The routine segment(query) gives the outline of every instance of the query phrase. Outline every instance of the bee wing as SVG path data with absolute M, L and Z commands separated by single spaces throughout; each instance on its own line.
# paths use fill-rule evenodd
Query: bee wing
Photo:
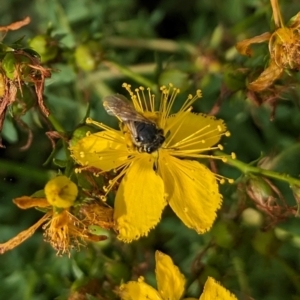
M 134 123 L 134 121 L 127 121 L 129 122 L 124 122 L 129 130 L 133 138 L 136 139 L 138 137 L 138 133 L 136 127 Z
M 103 105 L 108 114 L 111 115 L 115 116 L 120 120 L 124 122 L 137 121 L 147 123 L 153 123 L 142 115 L 136 111 L 132 104 L 128 101 L 126 97 L 120 94 L 114 94 L 116 95 L 111 95 L 104 98 L 103 101 Z

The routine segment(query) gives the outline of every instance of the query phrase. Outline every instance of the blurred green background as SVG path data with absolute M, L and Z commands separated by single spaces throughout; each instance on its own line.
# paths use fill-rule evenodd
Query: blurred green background
M 273 119 L 271 102 L 258 105 L 248 98 L 245 89 L 245 78 L 235 77 L 235 70 L 242 68 L 255 68 L 259 74 L 266 63 L 267 45 L 258 47 L 257 56 L 251 59 L 240 56 L 234 48 L 236 42 L 273 29 L 270 2 L 265 0 L 179 1 L 163 0 L 159 1 L 117 0 L 106 1 L 86 0 L 35 0 L 30 1 L 12 0 L 1 3 L 0 12 L 1 26 L 31 16 L 31 24 L 8 34 L 3 42 L 8 44 L 22 37 L 25 45 L 38 36 L 45 35 L 58 42 L 48 52 L 55 58 L 46 63 L 52 70 L 52 77 L 46 81 L 45 97 L 47 105 L 66 131 L 72 132 L 82 121 L 90 103 L 90 116 L 112 126 L 117 126 L 116 120 L 108 116 L 102 107 L 101 98 L 112 93 L 127 93 L 120 87 L 123 82 L 131 83 L 134 88 L 148 83 L 153 87 L 171 82 L 182 90 L 182 98 L 200 88 L 204 95 L 193 110 L 208 113 L 214 108 L 217 117 L 224 119 L 232 135 L 224 140 L 225 153 L 235 152 L 239 160 L 249 163 L 261 157 L 268 157 L 272 169 L 298 178 L 300 172 L 299 143 L 300 116 L 299 109 L 299 85 L 293 85 L 293 89 L 280 96 Z M 112 236 L 106 243 L 92 244 L 69 257 L 57 257 L 54 250 L 44 242 L 41 230 L 19 247 L 0 256 L 0 298 L 9 300 L 84 299 L 114 299 L 113 291 L 123 277 L 124 281 L 144 275 L 147 281 L 155 285 L 154 264 L 154 251 L 159 250 L 170 255 L 188 279 L 186 296 L 199 297 L 207 275 L 212 276 L 241 299 L 262 299 L 267 300 L 300 299 L 300 239 L 298 218 L 289 217 L 278 224 L 261 212 L 246 195 L 243 175 L 232 167 L 217 163 L 220 174 L 237 180 L 235 184 L 221 186 L 224 202 L 213 229 L 206 234 L 200 236 L 188 229 L 167 208 L 160 224 L 147 237 L 131 244 L 121 244 Z M 8 111 L 2 134 L 5 149 L 0 149 L 0 242 L 4 242 L 36 222 L 43 214 L 34 210 L 22 211 L 13 205 L 12 199 L 24 195 L 30 195 L 43 188 L 46 181 L 59 169 L 53 164 L 43 165 L 52 151 L 51 143 L 44 132 L 54 130 L 37 108 L 33 108 L 21 118 L 32 129 L 34 137 L 30 148 L 25 151 L 19 150 L 26 142 L 27 134 Z M 286 21 L 300 10 L 299 2 L 295 0 L 280 3 Z M 273 180 L 273 185 L 279 188 L 288 205 L 295 206 L 295 200 L 288 184 Z M 300 76 L 293 73 L 293 79 L 296 83 Z

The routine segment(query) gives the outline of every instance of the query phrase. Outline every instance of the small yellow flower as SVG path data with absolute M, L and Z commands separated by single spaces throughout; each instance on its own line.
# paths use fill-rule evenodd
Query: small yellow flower
M 147 299 L 156 300 L 166 300 L 170 299 L 175 300 L 181 300 L 185 290 L 185 277 L 175 265 L 170 257 L 156 250 L 155 258 L 156 260 L 156 271 L 155 269 L 157 284 L 157 290 L 146 283 L 141 276 L 138 281 L 130 281 L 120 286 L 119 293 L 122 300 L 143 300 Z M 237 300 L 237 298 L 219 284 L 212 278 L 208 277 L 204 287 L 204 290 L 199 300 Z M 196 298 L 185 298 L 185 300 L 197 300 Z
M 62 175 L 56 177 L 49 181 L 47 183 L 44 189 L 47 200 L 50 205 L 61 208 L 68 208 L 72 206 L 78 194 L 78 189 L 76 184 L 71 181 L 68 177 Z
M 259 77 L 248 85 L 248 89 L 255 91 L 262 91 L 269 87 L 274 81 L 280 77 L 285 69 L 296 70 L 300 70 L 300 56 L 299 47 L 300 45 L 299 40 L 300 36 L 299 32 L 300 26 L 300 13 L 299 13 L 293 17 L 287 26 L 284 25 L 279 6 L 277 0 L 271 0 L 271 2 L 273 13 L 274 21 L 277 28 L 273 33 L 267 32 L 255 37 L 241 41 L 236 46 L 237 50 L 243 55 L 251 56 L 253 51 L 249 48 L 252 44 L 268 42 L 270 57 L 269 66 L 261 73 Z
M 135 110 L 155 123 L 164 132 L 165 140 L 161 147 L 156 151 L 149 153 L 142 151 L 135 146 L 129 133 L 128 127 L 121 123 L 121 130 L 116 130 L 88 118 L 87 122 L 95 125 L 105 130 L 94 134 L 90 134 L 78 141 L 78 143 L 70 148 L 73 157 L 77 163 L 88 168 L 98 168 L 104 172 L 117 171 L 117 175 L 105 189 L 108 193 L 116 183 L 121 180 L 115 199 L 114 214 L 118 236 L 123 241 L 128 242 L 146 235 L 159 222 L 163 210 L 167 203 L 186 226 L 202 233 L 210 229 L 216 217 L 216 210 L 220 208 L 222 199 L 219 193 L 217 179 L 221 178 L 195 159 L 215 157 L 202 153 L 216 149 L 222 149 L 222 145 L 212 146 L 218 143 L 222 135 L 229 135 L 222 120 L 217 120 L 213 117 L 202 114 L 191 113 L 191 105 L 202 95 L 199 90 L 195 96 L 189 95 L 178 113 L 171 115 L 171 110 L 179 90 L 170 86 L 161 88 L 161 97 L 158 110 L 155 109 L 155 97 L 148 88 L 147 94 L 142 87 L 132 92 L 129 84 L 123 84 L 130 94 Z
M 96 203 L 91 205 L 83 204 L 82 209 L 86 214 L 81 213 L 83 216 L 83 220 L 80 220 L 69 211 L 77 196 L 78 192 L 77 186 L 69 179 L 65 176 L 57 176 L 46 184 L 44 191 L 46 197 L 31 197 L 25 196 L 14 199 L 13 201 L 20 209 L 37 208 L 46 210 L 45 215 L 35 224 L 26 230 L 23 231 L 16 236 L 5 243 L 0 244 L 0 253 L 4 253 L 16 247 L 33 235 L 38 228 L 43 225 L 45 240 L 50 243 L 53 248 L 60 254 L 70 253 L 70 249 L 78 247 L 87 240 L 92 241 L 98 241 L 105 240 L 107 237 L 103 235 L 94 235 L 89 230 L 89 226 L 94 225 L 99 226 L 103 223 L 105 228 L 112 228 L 113 224 L 112 220 L 112 209 L 108 207 L 98 207 Z M 93 215 L 89 213 L 90 209 L 86 207 L 93 207 L 94 211 Z M 94 217 L 87 218 L 87 215 Z

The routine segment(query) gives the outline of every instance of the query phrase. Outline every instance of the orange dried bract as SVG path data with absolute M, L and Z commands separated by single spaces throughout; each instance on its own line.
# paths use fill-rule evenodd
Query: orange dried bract
M 5 86 L 2 90 L 2 93 L 4 90 L 4 94 L 1 98 L 0 96 L 0 133 L 2 129 L 6 111 L 9 105 L 15 101 L 17 93 L 17 88 L 13 81 L 9 80 L 6 76 L 2 75 L 2 85 L 4 82 Z M 1 142 L 1 136 L 0 138 L 0 148 L 3 147 L 4 147 Z
M 21 209 L 26 209 L 36 207 L 43 208 L 48 207 L 51 205 L 47 202 L 46 198 L 38 198 L 26 196 L 21 196 L 23 197 L 20 197 L 13 199 L 14 204 L 18 206 Z
M 23 19 L 23 20 L 11 23 L 10 25 L 4 26 L 0 26 L 0 31 L 18 30 L 19 29 L 24 26 L 29 24 L 31 20 L 28 16 Z
M 22 76 L 22 68 L 24 68 L 24 64 L 16 65 L 15 68 L 16 72 L 15 79 L 18 83 L 18 86 L 21 92 L 22 90 L 22 85 L 21 83 L 25 81 L 33 84 L 35 89 L 36 95 L 38 99 L 38 104 L 42 111 L 44 115 L 48 117 L 49 111 L 47 107 L 45 106 L 43 96 L 44 86 L 46 78 L 51 78 L 51 72 L 49 68 L 46 68 L 40 65 L 40 62 L 38 58 L 31 55 L 22 50 L 18 50 L 14 52 L 16 56 L 23 56 L 27 57 L 31 62 L 26 66 L 31 68 L 31 71 L 26 78 L 26 81 Z
M 8 241 L 4 243 L 0 244 L 0 254 L 2 254 L 8 251 L 13 249 L 19 245 L 33 235 L 38 228 L 49 219 L 50 219 L 51 213 L 47 213 L 35 224 L 29 228 L 19 233 L 19 234 Z
M 97 203 L 93 204 L 90 204 L 84 205 L 80 207 L 80 212 L 84 217 L 84 224 L 85 222 L 88 226 L 91 225 L 97 225 L 103 228 L 104 228 L 108 229 L 113 228 L 114 224 L 113 217 L 113 208 L 110 207 L 106 205 L 102 205 Z
M 91 233 L 87 232 L 85 232 L 85 239 L 93 242 L 97 242 L 106 240 L 108 237 L 104 235 L 95 235 Z
M 67 210 L 63 210 L 62 212 L 53 214 L 53 218 L 43 226 L 44 232 L 45 241 L 49 242 L 52 247 L 57 251 L 57 255 L 67 254 L 70 255 L 70 250 L 76 248 L 74 249 L 78 249 L 88 241 L 99 241 L 107 239 L 102 235 L 96 236 L 89 232 L 88 229 L 84 223 L 78 219 Z
M 47 117 L 49 116 L 49 110 L 45 105 L 43 95 L 45 82 L 46 78 L 51 77 L 51 71 L 49 68 L 45 68 L 40 64 L 40 60 L 36 57 L 31 55 L 23 50 L 19 49 L 11 52 L 15 59 L 13 77 L 9 78 L 5 75 L 3 70 L 0 69 L 0 134 L 2 129 L 6 111 L 11 104 L 16 101 L 22 101 L 22 96 L 21 99 L 17 99 L 17 94 L 18 92 L 23 96 L 22 86 L 25 84 L 34 85 L 36 98 L 39 106 L 43 114 Z M 24 148 L 28 148 L 30 146 L 30 142 L 32 141 L 30 129 L 28 129 L 29 134 L 27 142 Z M 4 147 L 1 143 L 1 137 L 0 140 L 0 147 Z M 24 114 L 28 108 L 27 108 L 21 113 Z M 15 119 L 21 119 L 16 116 L 15 115 Z M 24 126 L 21 127 L 25 128 Z
M 252 56 L 253 52 L 250 48 L 250 45 L 257 43 L 261 43 L 265 42 L 269 40 L 271 36 L 271 33 L 267 32 L 258 36 L 252 37 L 254 38 L 247 39 L 237 43 L 236 46 L 237 51 L 241 54 L 244 55 L 248 56 Z
M 264 70 L 256 80 L 248 84 L 248 88 L 253 91 L 260 91 L 264 90 L 268 87 L 277 79 L 281 76 L 284 70 L 285 69 L 278 67 L 277 63 L 271 62 L 268 68 Z

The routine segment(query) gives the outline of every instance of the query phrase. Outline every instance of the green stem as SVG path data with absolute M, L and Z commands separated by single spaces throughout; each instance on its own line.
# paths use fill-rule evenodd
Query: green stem
M 292 187 L 293 185 L 300 186 L 300 180 L 296 178 L 291 177 L 287 174 L 284 174 L 269 170 L 264 169 L 254 166 L 249 165 L 237 159 L 233 159 L 231 156 L 227 155 L 220 151 L 216 151 L 215 154 L 218 156 L 222 156 L 226 158 L 226 163 L 239 169 L 242 173 L 247 174 L 249 173 L 262 175 L 271 178 L 280 180 L 289 183 Z
M 125 77 L 124 74 L 113 72 L 113 73 L 109 70 L 104 70 L 100 69 L 102 70 L 96 70 L 96 71 L 85 75 L 85 77 L 80 80 L 79 84 L 81 88 L 85 88 L 93 84 L 97 87 L 97 84 L 102 83 L 103 85 L 103 81 L 109 80 L 122 79 Z M 131 71 L 135 73 L 137 73 L 141 75 L 149 75 L 154 74 L 156 66 L 156 64 L 154 63 L 150 63 L 148 64 L 132 65 L 128 66 Z M 108 94 L 112 94 L 113 92 L 112 90 L 110 93 L 106 93 L 106 95 Z M 99 89 L 101 90 L 101 86 Z
M 128 68 L 119 64 L 115 62 L 109 61 L 105 61 L 106 65 L 110 68 L 112 68 L 116 69 L 121 73 L 137 82 L 145 87 L 149 87 L 151 90 L 156 91 L 157 89 L 156 84 L 144 77 L 134 72 Z
M 7 170 L 9 172 L 17 175 L 20 176 L 28 177 L 29 176 L 32 181 L 35 181 L 41 184 L 44 184 L 51 176 L 50 177 L 50 172 L 44 170 L 33 168 L 32 166 L 22 163 L 22 164 L 9 161 L 8 160 L 0 159 L 0 170 L 3 171 Z
M 48 119 L 51 123 L 55 130 L 61 133 L 65 133 L 65 131 L 61 124 L 58 121 L 51 113 L 48 117 Z
M 250 292 L 248 281 L 246 274 L 245 267 L 243 261 L 240 257 L 235 256 L 232 260 L 233 266 L 235 270 L 239 284 L 240 288 L 242 293 L 247 294 L 251 293 Z
M 196 55 L 197 49 L 193 44 L 184 42 L 176 42 L 171 40 L 163 39 L 135 39 L 113 36 L 115 37 L 109 37 L 105 38 L 104 43 L 112 47 L 116 47 L 129 48 L 131 49 L 136 48 L 149 49 L 147 50 L 166 52 L 176 53 L 177 52 L 185 52 L 192 55 Z

